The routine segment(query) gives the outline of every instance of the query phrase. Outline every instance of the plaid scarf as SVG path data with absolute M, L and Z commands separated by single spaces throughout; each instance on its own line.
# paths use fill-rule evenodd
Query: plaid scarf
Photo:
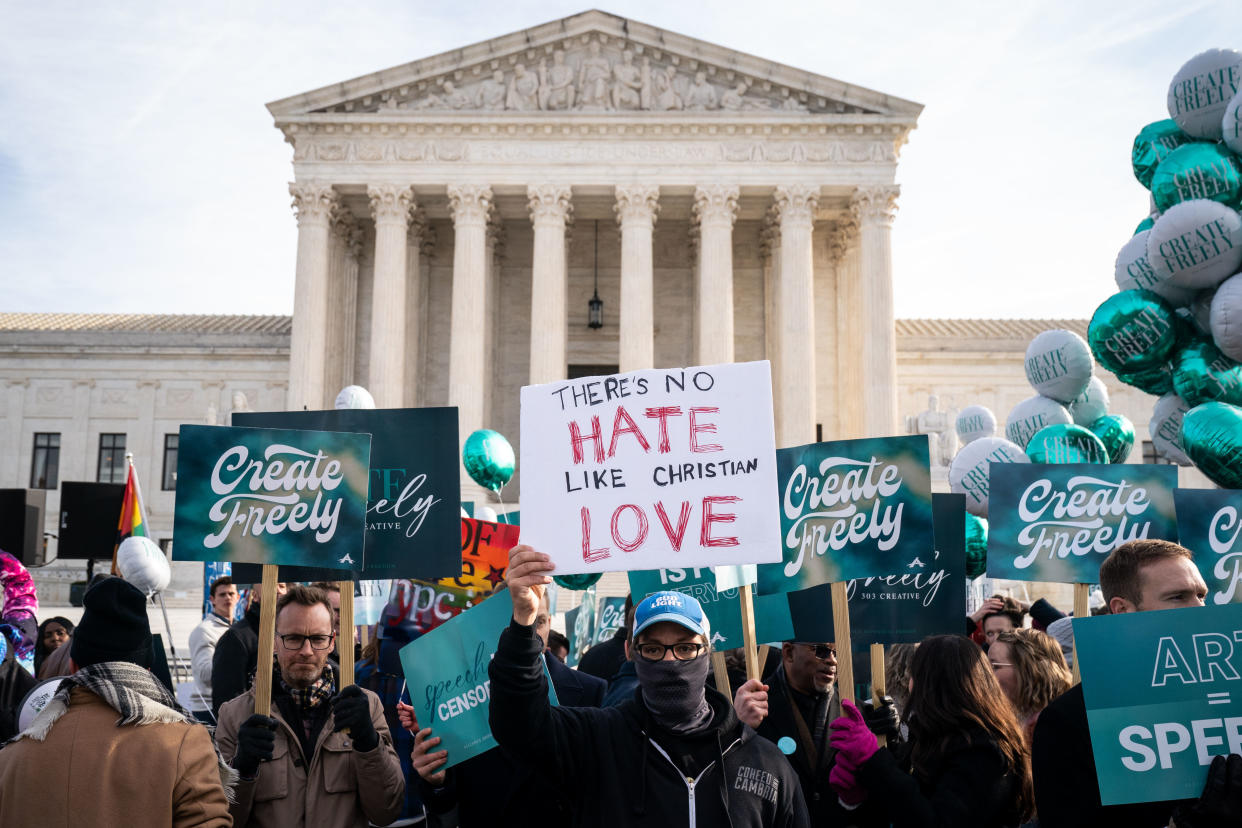
M 169 723 L 202 724 L 181 706 L 168 689 L 147 670 L 130 662 L 113 661 L 100 663 L 81 668 L 74 674 L 64 678 L 56 693 L 39 713 L 29 727 L 10 740 L 14 742 L 26 737 L 43 742 L 53 726 L 68 709 L 70 694 L 74 687 L 82 687 L 99 697 L 120 714 L 116 727 Z M 222 784 L 229 802 L 235 802 L 234 790 L 238 776 L 217 752 L 217 762 Z
M 306 688 L 295 688 L 286 683 L 277 667 L 275 674 L 282 690 L 290 696 L 299 710 L 305 716 L 335 695 L 337 682 L 336 667 L 328 660 L 319 679 Z

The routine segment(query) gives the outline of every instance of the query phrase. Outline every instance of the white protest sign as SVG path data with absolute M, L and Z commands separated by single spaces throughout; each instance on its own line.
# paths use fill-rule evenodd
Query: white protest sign
M 764 361 L 680 369 L 657 369 L 523 387 L 521 396 L 522 541 L 552 556 L 558 574 L 778 562 L 781 550 L 770 366 Z

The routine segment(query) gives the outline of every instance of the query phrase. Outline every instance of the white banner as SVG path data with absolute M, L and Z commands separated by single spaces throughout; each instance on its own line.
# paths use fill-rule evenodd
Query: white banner
M 552 556 L 558 574 L 780 562 L 781 550 L 770 366 L 764 361 L 681 369 L 657 369 L 524 387 L 521 393 L 521 541 Z

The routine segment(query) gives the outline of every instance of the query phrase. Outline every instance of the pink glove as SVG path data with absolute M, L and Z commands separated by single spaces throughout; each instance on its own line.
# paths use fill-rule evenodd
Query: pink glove
M 834 763 L 829 775 L 829 784 L 838 795 L 842 803 L 851 808 L 855 807 L 860 804 L 866 799 L 867 792 L 856 780 L 856 768 L 843 758 L 843 755 L 838 753 L 834 759 Z
M 830 725 L 832 732 L 830 744 L 837 752 L 836 762 L 844 760 L 848 767 L 856 769 L 869 759 L 878 749 L 877 739 L 868 727 L 861 712 L 850 700 L 842 699 L 844 715 L 833 721 Z

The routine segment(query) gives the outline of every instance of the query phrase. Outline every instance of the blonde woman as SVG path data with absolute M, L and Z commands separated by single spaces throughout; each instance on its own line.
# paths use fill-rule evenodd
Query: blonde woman
M 1072 679 L 1059 643 L 1046 633 L 1032 629 L 1018 629 L 999 633 L 988 649 L 988 658 L 999 684 L 1012 705 L 1029 741 L 1039 714 L 1052 701 L 1071 687 Z

